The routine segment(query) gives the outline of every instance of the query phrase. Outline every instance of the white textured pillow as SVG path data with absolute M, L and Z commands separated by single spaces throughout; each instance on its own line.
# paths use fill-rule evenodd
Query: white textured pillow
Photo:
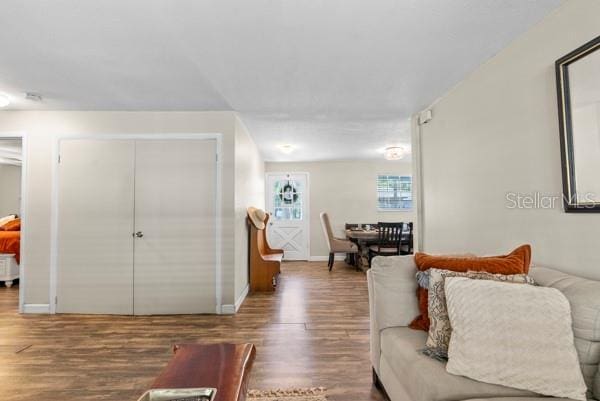
M 582 400 L 586 399 L 586 388 L 575 349 L 569 301 L 560 291 L 552 288 L 538 287 L 456 277 L 450 277 L 445 280 L 445 289 L 448 311 L 453 331 L 450 340 L 447 369 L 449 373 L 465 376 L 479 381 L 532 391 L 540 394 Z

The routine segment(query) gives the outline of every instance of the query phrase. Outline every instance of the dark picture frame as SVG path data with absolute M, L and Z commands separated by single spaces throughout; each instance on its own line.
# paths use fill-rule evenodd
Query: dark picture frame
M 562 168 L 563 194 L 563 204 L 565 212 L 600 213 L 600 197 L 597 197 L 598 201 L 593 200 L 581 201 L 577 191 L 576 174 L 575 168 L 577 161 L 574 152 L 574 142 L 573 119 L 571 105 L 569 66 L 573 63 L 597 51 L 600 51 L 600 36 L 599 36 L 580 47 L 562 57 L 555 62 L 556 84 L 557 88 L 561 154 Z M 600 170 L 598 173 L 598 180 L 600 180 Z

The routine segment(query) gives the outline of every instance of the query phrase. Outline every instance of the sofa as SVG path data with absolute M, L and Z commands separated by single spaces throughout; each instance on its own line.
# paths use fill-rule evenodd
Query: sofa
M 367 273 L 370 309 L 370 336 L 371 358 L 375 385 L 388 396 L 391 401 L 481 401 L 535 401 L 544 396 L 531 392 L 477 381 L 461 376 L 456 376 L 446 372 L 445 364 L 422 354 L 418 351 L 424 348 L 427 337 L 427 332 L 414 330 L 407 327 L 418 313 L 416 293 L 417 285 L 415 277 L 417 269 L 412 255 L 404 256 L 378 257 L 373 259 L 371 268 Z M 591 400 L 600 400 L 600 372 L 598 366 L 600 359 L 600 282 L 581 278 L 545 267 L 531 267 L 529 274 L 539 285 L 556 288 L 565 295 L 571 306 L 575 344 L 584 378 L 588 389 L 587 397 Z M 567 399 L 550 398 L 554 401 Z

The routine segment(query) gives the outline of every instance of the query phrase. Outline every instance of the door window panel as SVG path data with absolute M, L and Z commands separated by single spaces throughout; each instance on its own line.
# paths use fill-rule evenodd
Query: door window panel
M 301 183 L 290 179 L 276 180 L 273 189 L 274 196 L 273 199 L 274 214 L 273 218 L 277 220 L 303 220 L 302 205 L 303 189 Z

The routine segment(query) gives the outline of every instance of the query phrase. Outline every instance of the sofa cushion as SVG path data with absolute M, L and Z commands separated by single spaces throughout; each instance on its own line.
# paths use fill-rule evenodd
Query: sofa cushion
M 537 397 L 535 393 L 506 387 L 498 385 L 484 383 L 469 379 L 465 377 L 452 375 L 446 372 L 445 364 L 424 355 L 417 350 L 423 349 L 427 337 L 427 333 L 410 329 L 406 327 L 396 327 L 386 329 L 381 332 L 381 356 L 391 368 L 396 376 L 400 378 L 412 400 L 425 401 L 452 401 L 473 398 L 504 397 L 516 397 L 520 396 Z
M 570 304 L 573 323 L 573 331 L 575 338 L 575 343 L 584 378 L 589 390 L 588 397 L 600 398 L 600 374 L 598 370 L 600 359 L 600 281 L 589 280 L 544 267 L 533 267 L 529 273 L 539 285 L 555 288 L 561 291 L 566 297 Z

